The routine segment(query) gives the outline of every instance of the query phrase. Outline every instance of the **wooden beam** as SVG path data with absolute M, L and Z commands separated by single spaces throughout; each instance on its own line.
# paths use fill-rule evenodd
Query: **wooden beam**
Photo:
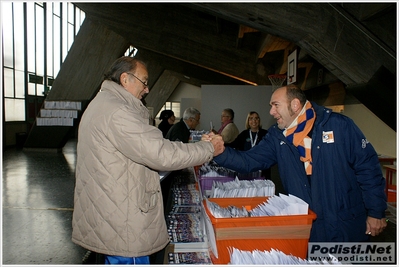
M 239 25 L 239 29 L 238 38 L 243 38 L 245 33 L 256 32 L 258 32 L 258 30 L 252 28 L 244 25 Z
M 263 58 L 266 53 L 280 50 L 284 50 L 288 48 L 287 47 L 291 45 L 291 42 L 285 40 L 276 36 L 275 36 L 268 34 L 262 39 L 260 47 L 257 53 L 257 58 Z
M 305 73 L 304 80 L 301 86 L 301 89 L 304 90 L 306 89 L 306 83 L 309 73 L 310 72 L 312 67 L 313 67 L 313 63 L 309 62 L 299 62 L 298 65 L 298 69 L 301 68 L 305 68 Z

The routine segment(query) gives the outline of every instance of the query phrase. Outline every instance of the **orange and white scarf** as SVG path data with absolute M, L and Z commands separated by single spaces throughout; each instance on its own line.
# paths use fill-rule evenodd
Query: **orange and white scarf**
M 287 140 L 293 143 L 297 148 L 300 155 L 300 159 L 304 164 L 305 170 L 308 176 L 312 174 L 312 166 L 311 145 L 312 139 L 308 135 L 313 126 L 316 116 L 311 104 L 308 100 L 297 117 L 291 124 L 290 126 L 283 131 L 284 136 L 286 136 Z

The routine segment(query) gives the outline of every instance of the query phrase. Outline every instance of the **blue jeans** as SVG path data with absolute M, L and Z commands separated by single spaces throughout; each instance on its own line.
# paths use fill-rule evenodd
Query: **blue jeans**
M 118 265 L 134 265 L 139 264 L 137 265 L 144 264 L 150 264 L 149 260 L 149 256 L 135 257 L 129 257 L 115 256 L 105 255 L 105 264 Z

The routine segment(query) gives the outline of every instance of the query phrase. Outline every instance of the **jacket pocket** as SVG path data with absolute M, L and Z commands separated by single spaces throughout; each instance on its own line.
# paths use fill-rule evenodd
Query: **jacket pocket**
M 336 237 L 335 236 L 334 241 L 339 242 L 358 242 L 367 240 L 368 236 L 365 235 L 366 227 L 366 220 L 367 214 L 363 204 L 358 204 L 356 206 L 339 211 L 338 215 L 339 217 L 339 221 L 337 226 L 339 230 Z
M 139 208 L 142 212 L 146 213 L 155 208 L 158 202 L 159 190 L 154 190 L 152 191 L 147 191 L 143 196 L 143 197 L 139 203 Z
M 340 210 L 338 214 L 341 220 L 344 221 L 355 219 L 361 216 L 365 217 L 366 213 L 363 203 L 361 203 L 357 205 L 356 206 L 345 209 Z

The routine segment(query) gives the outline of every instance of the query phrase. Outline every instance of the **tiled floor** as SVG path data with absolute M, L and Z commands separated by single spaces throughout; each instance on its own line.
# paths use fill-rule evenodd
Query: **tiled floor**
M 73 204 L 74 185 L 75 181 L 74 175 L 76 159 L 76 140 L 70 140 L 61 152 L 35 152 L 12 148 L 6 150 L 3 154 L 3 164 L 2 203 L 3 207 L 2 220 L 3 231 L 2 236 L 2 264 L 31 265 L 82 264 L 82 260 L 86 254 L 86 250 L 71 242 L 71 223 Z M 382 235 L 372 240 L 377 241 L 396 242 L 396 206 L 386 213 L 390 220 L 387 228 Z
M 76 142 L 71 141 L 65 146 L 62 153 L 50 152 L 39 152 L 23 151 L 19 149 L 8 149 L 3 154 L 3 180 L 2 203 L 3 207 L 2 220 L 3 229 L 2 242 L 2 264 L 27 264 L 31 265 L 52 264 L 81 264 L 83 258 L 87 251 L 71 242 L 71 223 L 75 180 L 74 176 L 76 157 Z

